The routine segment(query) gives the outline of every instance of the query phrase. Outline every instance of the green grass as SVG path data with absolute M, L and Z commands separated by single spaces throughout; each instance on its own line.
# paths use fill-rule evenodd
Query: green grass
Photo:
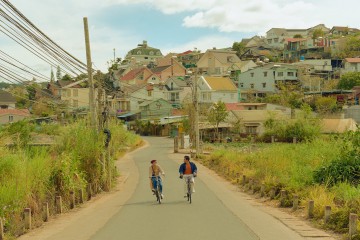
M 6 235 L 15 236 L 22 233 L 22 212 L 25 207 L 30 207 L 34 215 L 34 224 L 41 220 L 42 205 L 46 202 L 53 205 L 55 195 L 62 195 L 65 207 L 68 203 L 70 190 L 84 189 L 88 183 L 97 183 L 103 190 L 107 173 L 103 171 L 102 158 L 104 154 L 104 134 L 94 131 L 84 122 L 78 122 L 64 127 L 57 125 L 45 125 L 37 126 L 21 123 L 1 127 L 0 137 L 18 139 L 12 148 L 1 147 L 0 152 L 0 217 L 5 219 Z M 122 126 L 112 121 L 109 126 L 112 132 L 112 140 L 109 147 L 111 160 L 110 168 L 115 171 L 114 162 L 123 151 L 141 143 L 141 139 L 137 136 L 125 131 Z M 48 147 L 31 147 L 26 145 L 31 140 L 29 135 L 33 133 L 56 134 L 56 144 Z M 25 136 L 25 141 L 18 137 Z

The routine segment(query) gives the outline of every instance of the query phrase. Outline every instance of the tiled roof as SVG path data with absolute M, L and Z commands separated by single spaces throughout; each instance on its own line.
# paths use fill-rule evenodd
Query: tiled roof
M 0 90 L 0 102 L 4 102 L 9 103 L 9 102 L 14 103 L 16 102 L 16 100 L 14 96 L 12 94 L 2 90 Z
M 7 115 L 13 115 L 26 116 L 30 116 L 30 113 L 28 109 L 0 109 L 0 116 Z
M 140 74 L 140 73 L 145 71 L 145 68 L 143 67 L 141 68 L 134 69 L 130 71 L 122 77 L 121 78 L 120 80 L 124 81 L 133 80 L 136 76 Z
M 351 63 L 360 63 L 360 58 L 345 58 L 345 61 Z
M 212 90 L 223 91 L 237 91 L 237 89 L 236 87 L 230 78 L 222 77 L 204 77 L 207 83 L 208 83 Z
M 244 107 L 240 105 L 238 104 L 240 103 L 225 103 L 226 109 L 227 111 L 240 110 L 244 110 Z
M 168 65 L 164 66 L 158 67 L 151 69 L 152 72 L 156 74 L 160 73 L 170 67 L 172 65 Z

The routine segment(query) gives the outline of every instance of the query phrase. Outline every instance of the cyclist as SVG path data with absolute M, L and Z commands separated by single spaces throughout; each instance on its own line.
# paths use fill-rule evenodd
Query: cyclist
M 190 161 L 190 157 L 186 155 L 184 157 L 184 163 L 181 164 L 179 168 L 180 178 L 183 179 L 184 177 L 185 181 L 184 187 L 185 197 L 187 197 L 187 179 L 190 179 L 191 187 L 193 193 L 195 192 L 194 185 L 194 177 L 198 176 L 197 175 L 197 169 L 196 164 Z
M 165 175 L 165 174 L 161 167 L 157 164 L 157 160 L 151 160 L 151 167 L 150 165 L 149 170 L 150 186 L 153 193 L 154 194 L 155 194 L 155 190 L 157 187 L 157 183 L 159 183 L 161 198 L 165 197 L 164 196 L 162 192 L 163 187 L 162 180 L 160 175 L 166 176 Z M 158 181 L 156 181 L 157 179 L 155 178 L 158 178 Z

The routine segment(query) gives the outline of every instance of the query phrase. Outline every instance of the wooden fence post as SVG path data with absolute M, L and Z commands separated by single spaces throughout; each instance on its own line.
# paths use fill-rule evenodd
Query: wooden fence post
M 46 222 L 50 221 L 49 220 L 49 214 L 50 216 L 49 211 L 49 204 L 47 203 L 46 202 L 43 206 L 43 220 Z
M 327 223 L 330 217 L 331 213 L 331 206 L 325 206 L 324 217 L 324 223 Z
M 185 142 L 184 139 L 184 135 L 186 134 L 182 133 L 180 135 L 180 149 L 184 149 Z
M 273 136 L 271 136 L 271 143 L 274 143 L 275 141 L 275 137 Z
M 243 175 L 242 180 L 242 185 L 244 186 L 246 183 L 246 175 Z
M 280 193 L 280 206 L 283 207 L 285 206 L 286 194 L 286 190 L 281 190 Z
M 4 229 L 3 220 L 4 219 L 0 218 L 0 240 L 4 240 Z
M 79 188 L 79 204 L 85 203 L 84 202 L 84 197 L 83 199 L 84 196 L 82 187 L 80 190 Z
M 88 183 L 87 188 L 88 201 L 89 200 L 91 200 L 92 196 L 92 188 L 90 183 Z
M 313 218 L 314 216 L 314 200 L 310 200 L 308 203 L 308 218 Z
M 293 137 L 293 143 L 296 144 L 297 142 L 297 138 L 295 137 Z
M 356 234 L 357 234 L 357 222 L 358 218 L 357 214 L 351 213 L 350 212 L 349 221 L 349 239 L 352 239 L 352 236 Z
M 62 197 L 60 196 L 56 196 L 56 213 L 58 214 L 62 214 Z
M 270 191 L 270 195 L 269 193 L 270 197 L 271 200 L 275 198 L 276 191 L 275 188 L 276 187 L 272 187 Z
M 265 184 L 261 184 L 260 193 L 260 197 L 264 197 L 265 195 Z
M 294 195 L 293 200 L 293 208 L 291 208 L 295 211 L 298 209 L 299 199 L 298 195 Z
M 25 228 L 26 229 L 32 230 L 31 229 L 31 209 L 29 208 L 25 208 L 24 211 Z
M 178 137 L 174 137 L 174 153 L 178 153 L 179 151 Z
M 74 191 L 71 191 L 70 194 L 70 209 L 76 208 L 75 207 L 75 195 Z

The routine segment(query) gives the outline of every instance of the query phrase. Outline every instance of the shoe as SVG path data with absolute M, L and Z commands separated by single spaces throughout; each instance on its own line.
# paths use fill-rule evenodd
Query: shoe
M 163 194 L 160 195 L 161 197 L 162 200 L 164 197 L 164 195 Z
M 152 189 L 153 195 L 155 195 L 155 189 Z

